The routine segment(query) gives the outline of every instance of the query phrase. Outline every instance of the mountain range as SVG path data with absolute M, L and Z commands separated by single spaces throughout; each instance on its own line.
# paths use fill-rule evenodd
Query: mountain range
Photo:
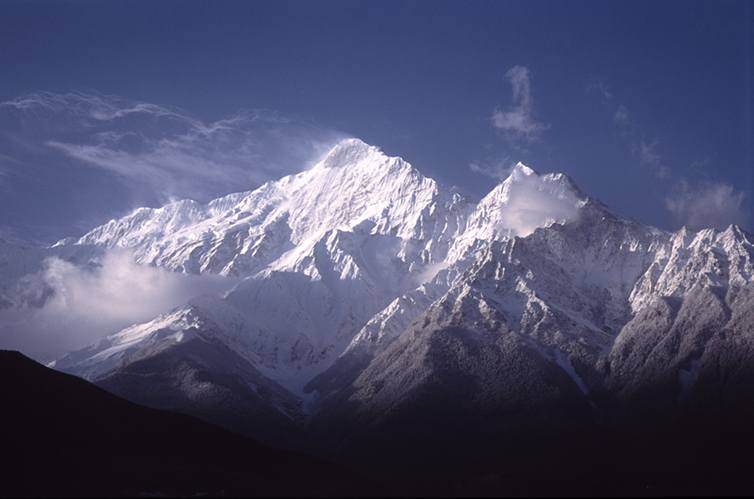
M 49 367 L 84 378 L 112 393 L 139 404 L 192 415 L 278 448 L 302 451 L 346 465 L 404 493 L 603 494 L 723 493 L 753 490 L 745 466 L 751 464 L 754 435 L 748 424 L 754 415 L 754 236 L 740 229 L 667 232 L 621 215 L 584 193 L 565 174 L 540 174 L 520 163 L 479 203 L 444 187 L 404 162 L 356 139 L 346 139 L 312 169 L 204 204 L 184 199 L 159 208 L 144 208 L 49 248 L 30 249 L 0 243 L 0 307 L 44 307 L 55 295 L 54 287 L 37 286 L 31 293 L 17 284 L 57 259 L 83 269 L 97 269 L 109 253 L 127 250 L 137 264 L 187 275 L 223 277 L 227 292 L 200 295 L 148 321 L 135 324 L 58 357 Z

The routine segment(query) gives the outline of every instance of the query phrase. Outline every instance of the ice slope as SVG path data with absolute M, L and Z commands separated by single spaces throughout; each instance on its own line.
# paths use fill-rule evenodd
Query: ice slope
M 674 234 L 655 257 L 648 269 L 637 282 L 629 299 L 633 313 L 621 331 L 603 365 L 606 404 L 613 405 L 623 418 L 653 421 L 657 416 L 677 413 L 687 406 L 713 406 L 719 404 L 740 404 L 750 384 L 745 374 L 754 359 L 754 323 L 751 318 L 751 297 L 754 290 L 754 237 L 734 225 L 723 231 L 709 229 L 695 233 L 682 229 Z
M 536 176 L 545 191 L 555 185 L 559 188 L 554 195 L 556 199 L 568 198 L 569 219 L 560 224 L 552 222 L 524 237 L 503 235 L 496 240 L 495 233 L 481 225 L 469 224 L 467 232 L 458 239 L 454 248 L 464 245 L 471 254 L 452 262 L 433 281 L 394 301 L 390 307 L 374 317 L 358 334 L 345 353 L 370 356 L 418 323 L 423 323 L 426 330 L 454 327 L 460 330 L 483 331 L 494 336 L 497 330 L 507 330 L 566 372 L 583 392 L 590 391 L 582 377 L 589 375 L 586 366 L 592 366 L 611 349 L 616 337 L 632 313 L 629 300 L 635 284 L 654 260 L 654 255 L 665 248 L 669 234 L 615 214 L 606 207 L 582 194 L 564 176 Z M 496 189 L 480 203 L 472 218 L 490 214 L 489 206 L 501 206 L 515 194 L 516 182 L 506 180 L 504 187 Z M 444 275 L 455 268 L 458 276 L 447 285 L 443 285 Z M 498 234 L 504 233 L 502 223 L 493 225 Z M 520 171 L 532 176 L 537 174 L 519 167 Z M 490 239 L 482 239 L 481 234 L 489 235 Z M 316 382 L 308 388 L 316 390 Z
M 233 276 L 241 281 L 223 296 L 201 296 L 147 323 L 135 325 L 56 361 L 54 367 L 92 379 L 114 392 L 151 405 L 191 413 L 279 445 L 314 445 L 313 451 L 377 473 L 411 473 L 416 463 L 442 462 L 449 475 L 462 466 L 484 466 L 490 455 L 516 461 L 509 442 L 542 444 L 529 451 L 533 470 L 550 450 L 551 439 L 576 434 L 598 441 L 607 427 L 623 433 L 639 424 L 673 427 L 680 415 L 700 421 L 719 410 L 723 422 L 735 414 L 748 428 L 754 409 L 751 399 L 754 358 L 754 236 L 739 229 L 666 232 L 624 217 L 581 192 L 565 174 L 540 175 L 522 164 L 476 205 L 429 180 L 404 162 L 354 139 L 342 142 L 312 169 L 265 185 L 256 191 L 231 195 L 204 205 L 185 200 L 159 209 L 145 209 L 96 229 L 78 241 L 63 241 L 53 249 L 85 264 L 86 256 L 118 247 L 134 248 L 138 262 L 188 273 Z M 18 249 L 6 248 L 6 262 L 18 261 Z
M 79 240 L 61 242 L 58 247 L 127 247 L 135 250 L 137 261 L 185 272 L 246 276 L 245 280 L 214 305 L 198 307 L 194 304 L 144 325 L 135 326 L 57 362 L 58 367 L 92 378 L 168 331 L 187 330 L 185 315 L 189 310 L 218 325 L 214 330 L 229 332 L 223 340 L 267 376 L 300 394 L 305 383 L 327 368 L 346 350 L 370 351 L 393 340 L 461 277 L 494 243 L 528 235 L 537 228 L 578 221 L 584 212 L 597 210 L 600 217 L 617 217 L 604 207 L 596 208 L 568 177 L 560 174 L 541 175 L 519 163 L 508 178 L 475 206 L 428 179 L 399 158 L 392 158 L 354 138 L 340 143 L 311 170 L 270 183 L 253 192 L 230 195 L 204 205 L 185 200 L 159 209 L 142 209 L 125 218 L 97 228 Z M 616 281 L 603 267 L 600 279 L 624 294 L 638 270 Z M 598 273 L 587 271 L 591 261 L 568 262 L 581 279 L 596 279 Z M 625 234 L 608 234 L 626 244 Z M 622 320 L 623 308 L 615 320 Z
M 576 216 L 585 196 L 563 175 L 540 175 L 519 163 L 509 178 L 476 205 L 427 178 L 399 158 L 392 158 L 354 138 L 341 142 L 313 169 L 266 184 L 254 192 L 233 194 L 203 205 L 187 200 L 156 209 L 143 208 L 122 219 L 109 222 L 76 241 L 64 240 L 57 247 L 96 248 L 126 247 L 134 250 L 138 262 L 188 273 L 215 273 L 246 278 L 224 298 L 218 314 L 205 307 L 201 313 L 214 315 L 221 331 L 236 331 L 226 340 L 266 375 L 299 393 L 305 382 L 328 367 L 347 348 L 373 348 L 393 339 L 446 290 L 489 243 Z M 135 326 L 74 355 L 78 363 L 62 359 L 58 366 L 91 377 L 114 365 L 110 360 L 124 358 L 158 331 L 179 331 L 187 327 L 178 316 L 170 315 L 146 325 Z M 102 362 L 100 369 L 90 366 Z
M 89 379 L 94 379 L 112 368 L 120 361 L 127 358 L 140 350 L 166 338 L 179 342 L 186 338 L 189 331 L 216 329 L 219 325 L 212 321 L 209 314 L 201 313 L 201 304 L 213 298 L 203 297 L 195 300 L 166 314 L 162 315 L 147 323 L 134 325 L 88 346 L 71 352 L 47 365 L 63 372 L 68 372 Z M 217 300 L 213 300 L 213 310 L 222 304 Z M 222 321 L 224 327 L 228 321 Z
M 752 247 L 749 236 L 737 226 L 733 225 L 723 232 L 712 229 L 708 229 L 695 233 L 684 228 L 673 234 L 668 243 L 656 256 L 650 267 L 637 283 L 630 298 L 632 309 L 636 312 L 648 306 L 659 297 L 683 297 L 686 292 L 695 286 L 708 286 L 722 290 L 726 295 L 727 301 L 733 301 L 741 288 L 751 281 L 754 270 Z

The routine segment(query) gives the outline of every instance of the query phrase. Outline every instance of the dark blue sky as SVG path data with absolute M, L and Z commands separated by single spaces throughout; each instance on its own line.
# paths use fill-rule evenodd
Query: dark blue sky
M 0 9 L 0 238 L 45 244 L 69 235 L 78 235 L 141 204 L 156 205 L 181 196 L 204 201 L 297 171 L 337 137 L 355 136 L 407 161 L 448 187 L 456 185 L 481 198 L 520 160 L 540 172 L 567 172 L 584 191 L 622 213 L 663 228 L 724 226 L 733 221 L 752 231 L 754 220 L 752 145 L 752 2 L 740 1 L 357 1 L 5 1 Z

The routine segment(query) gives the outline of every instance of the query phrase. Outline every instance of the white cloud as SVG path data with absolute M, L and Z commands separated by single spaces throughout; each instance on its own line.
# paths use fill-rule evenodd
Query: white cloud
M 26 276 L 19 284 L 17 291 L 23 302 L 0 310 L 0 347 L 19 350 L 33 358 L 40 360 L 50 360 L 72 349 L 88 344 L 131 325 L 147 321 L 201 294 L 217 295 L 231 288 L 239 280 L 218 276 L 192 276 L 171 272 L 161 268 L 142 266 L 134 263 L 133 256 L 127 249 L 110 250 L 95 265 L 86 267 L 77 266 L 55 257 L 46 259 L 43 271 Z
M 57 94 L 47 92 L 28 95 L 0 104 L 3 115 L 13 114 L 18 135 L 31 145 L 63 153 L 71 165 L 94 167 L 111 174 L 142 198 L 165 202 L 170 199 L 187 198 L 205 202 L 228 193 L 253 189 L 267 181 L 304 170 L 344 136 L 299 120 L 268 111 L 243 111 L 231 117 L 207 124 L 180 111 L 148 103 L 130 101 L 118 97 L 79 93 Z
M 444 270 L 450 266 L 450 263 L 446 262 L 437 262 L 435 263 L 429 263 L 425 265 L 423 271 L 419 272 L 414 278 L 414 282 L 418 285 L 430 282 L 436 277 L 438 273 Z
M 722 230 L 733 224 L 745 227 L 748 221 L 749 216 L 742 207 L 744 192 L 736 192 L 732 186 L 722 183 L 708 182 L 701 185 L 696 189 L 690 189 L 686 181 L 681 181 L 676 187 L 673 193 L 665 199 L 666 206 L 672 217 L 676 228 L 682 226 L 695 230 L 710 228 Z
M 574 193 L 568 185 L 552 177 L 544 177 L 524 167 L 514 169 L 509 180 L 509 187 L 505 192 L 505 203 L 500 209 L 500 219 L 503 226 L 512 231 L 512 235 L 524 237 L 532 233 L 536 228 L 545 227 L 555 222 L 560 223 L 579 218 L 579 208 L 584 204 Z
M 506 111 L 496 108 L 492 117 L 492 122 L 494 127 L 513 133 L 519 137 L 525 137 L 530 140 L 535 139 L 550 126 L 534 121 L 533 116 L 533 108 L 530 83 L 531 73 L 525 66 L 514 66 L 505 75 L 513 88 L 513 105 Z

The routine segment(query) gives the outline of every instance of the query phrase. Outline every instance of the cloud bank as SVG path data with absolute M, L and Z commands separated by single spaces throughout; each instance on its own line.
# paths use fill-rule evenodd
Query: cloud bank
M 519 138 L 523 137 L 529 140 L 534 140 L 550 126 L 534 121 L 533 116 L 533 103 L 531 93 L 531 72 L 524 66 L 515 66 L 508 71 L 505 76 L 511 85 L 513 92 L 513 105 L 506 111 L 496 108 L 491 119 L 494 127 L 512 133 Z
M 77 266 L 56 257 L 48 258 L 40 271 L 26 276 L 16 286 L 16 303 L 4 303 L 0 310 L 0 348 L 19 350 L 30 357 L 43 361 L 51 360 L 71 350 L 88 344 L 131 325 L 148 321 L 202 294 L 218 295 L 230 289 L 239 280 L 220 276 L 189 276 L 159 268 L 137 265 L 130 250 L 118 249 L 109 251 L 91 265 Z
M 709 182 L 701 184 L 697 189 L 691 189 L 686 181 L 682 180 L 675 188 L 673 193 L 665 199 L 666 206 L 672 218 L 672 223 L 674 230 L 683 226 L 693 230 L 699 230 L 709 228 L 724 230 L 732 224 L 746 228 L 749 219 L 748 214 L 743 207 L 743 192 L 736 192 L 732 186 L 722 183 Z

